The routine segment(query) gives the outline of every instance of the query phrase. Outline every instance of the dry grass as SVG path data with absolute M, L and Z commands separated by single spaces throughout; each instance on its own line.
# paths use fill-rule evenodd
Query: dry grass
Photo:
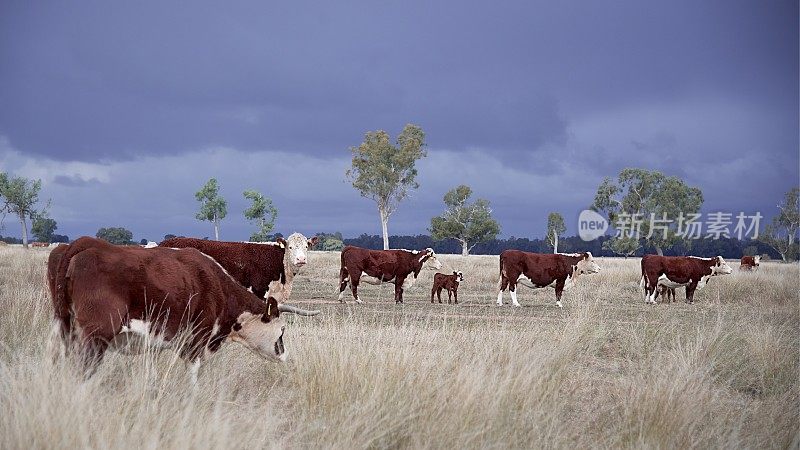
M 564 294 L 565 311 L 557 309 L 552 289 L 520 292 L 522 308 L 494 307 L 498 257 L 443 256 L 447 265 L 465 272 L 458 305 L 429 304 L 432 273 L 424 273 L 419 283 L 406 293 L 406 305 L 394 306 L 392 285 L 361 288 L 365 305 L 335 303 L 339 253 L 313 253 L 309 269 L 295 281 L 297 302 L 322 308 L 323 316 L 293 319 L 286 337 L 292 361 L 283 365 L 265 363 L 235 344 L 225 345 L 203 370 L 197 390 L 189 388 L 187 371 L 171 352 L 134 357 L 110 356 L 91 380 L 82 382 L 68 361 L 52 362 L 48 352 L 50 309 L 44 279 L 46 252 L 3 248 L 0 257 L 0 448 L 104 448 L 413 447 L 515 447 L 798 448 L 800 397 L 798 390 L 800 308 L 798 302 L 800 271 L 797 265 L 763 264 L 758 274 L 739 273 L 715 279 L 695 297 L 697 304 L 645 305 L 638 287 L 638 260 L 600 259 L 604 270 Z

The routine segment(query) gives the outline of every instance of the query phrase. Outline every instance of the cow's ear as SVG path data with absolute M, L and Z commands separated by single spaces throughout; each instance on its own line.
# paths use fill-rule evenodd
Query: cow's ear
M 281 248 L 285 248 L 286 246 L 286 242 L 282 237 L 278 237 L 277 239 L 276 237 L 276 241 L 280 247 Z
M 280 313 L 277 301 L 274 297 L 269 297 L 267 301 L 267 308 L 266 312 L 262 316 L 261 321 L 265 323 L 269 323 L 273 319 L 279 317 Z
M 308 248 L 310 249 L 314 247 L 319 241 L 319 240 L 318 236 L 315 236 L 308 240 Z

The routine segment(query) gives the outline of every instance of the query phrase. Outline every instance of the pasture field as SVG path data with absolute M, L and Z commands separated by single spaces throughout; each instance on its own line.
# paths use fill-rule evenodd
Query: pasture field
M 798 448 L 800 444 L 800 268 L 795 264 L 762 263 L 759 273 L 741 273 L 733 260 L 734 274 L 714 278 L 696 296 L 694 306 L 683 303 L 684 290 L 678 290 L 679 303 L 645 305 L 639 285 L 639 259 L 596 258 L 604 271 L 586 277 L 564 295 L 564 311 L 557 309 L 553 289 L 519 289 L 520 308 L 494 306 L 498 273 L 498 256 L 440 256 L 446 267 L 464 271 L 458 304 L 430 305 L 431 272 L 425 272 L 406 294 L 403 307 L 393 304 L 393 285 L 359 287 L 365 305 L 355 305 L 348 289 L 346 306 L 336 302 L 340 254 L 311 252 L 309 265 L 295 280 L 292 304 L 322 309 L 320 317 L 291 317 L 285 340 L 291 361 L 282 365 L 265 362 L 236 344 L 227 344 L 203 367 L 196 390 L 190 387 L 188 371 L 172 351 L 133 357 L 109 354 L 95 376 L 84 383 L 69 361 L 51 359 L 49 345 L 51 306 L 44 279 L 47 250 L 0 249 L 0 449 L 55 448 L 709 448 Z

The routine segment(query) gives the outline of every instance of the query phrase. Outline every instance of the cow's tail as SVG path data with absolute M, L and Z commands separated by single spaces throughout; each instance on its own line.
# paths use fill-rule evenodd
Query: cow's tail
M 503 272 L 503 255 L 501 254 L 499 258 L 499 276 L 497 284 L 497 291 L 499 294 L 502 290 L 503 286 L 503 281 L 504 277 Z

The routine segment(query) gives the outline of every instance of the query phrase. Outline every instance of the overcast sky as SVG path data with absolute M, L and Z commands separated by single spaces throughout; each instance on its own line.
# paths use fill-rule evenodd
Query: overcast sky
M 419 163 L 421 185 L 390 219 L 390 234 L 425 234 L 432 216 L 441 213 L 443 193 L 462 182 L 490 201 L 505 236 L 542 237 L 548 211 L 562 212 L 573 234 L 578 213 L 591 203 L 599 181 L 627 167 L 654 169 L 681 177 L 705 192 L 704 210 L 773 214 L 782 195 L 798 182 L 798 1 L 595 1 L 445 2 L 157 2 L 36 2 L 4 0 L 0 5 L 0 170 L 43 180 L 42 199 L 50 199 L 59 234 L 92 235 L 102 226 L 125 226 L 138 238 L 159 240 L 167 233 L 213 237 L 211 225 L 193 219 L 198 207 L 193 195 L 209 177 L 217 177 L 230 212 L 220 227 L 223 240 L 247 239 L 252 228 L 242 217 L 244 189 L 253 188 L 272 198 L 279 211 L 276 232 L 342 231 L 346 236 L 381 233 L 375 204 L 361 197 L 344 178 L 352 147 L 359 144 L 367 130 L 385 129 L 394 137 L 408 121 L 420 125 L 427 134 L 428 157 Z M 18 235 L 18 226 L 8 217 L 2 235 Z

